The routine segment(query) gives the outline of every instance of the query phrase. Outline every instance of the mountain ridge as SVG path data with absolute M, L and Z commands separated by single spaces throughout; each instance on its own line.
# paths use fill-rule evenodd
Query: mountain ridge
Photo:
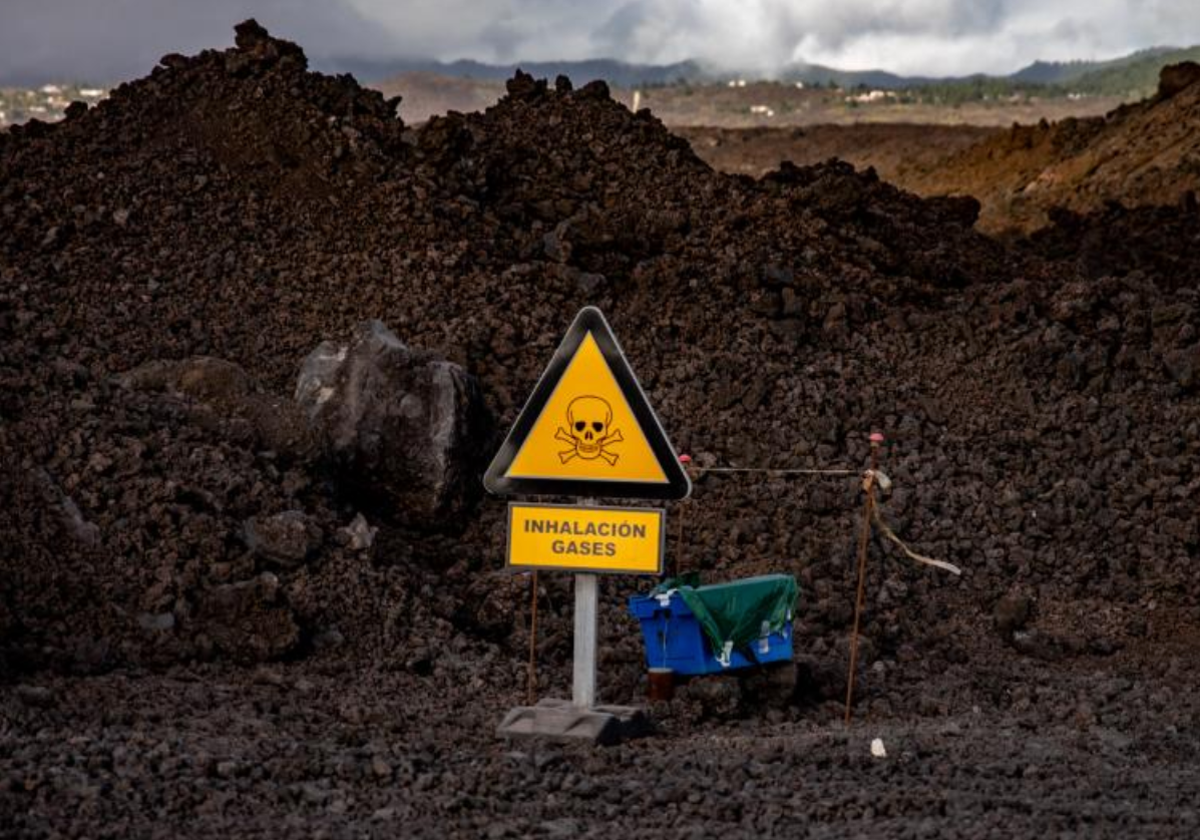
M 510 78 L 519 69 L 538 77 L 553 78 L 563 74 L 579 85 L 599 78 L 618 87 L 654 86 L 670 84 L 711 83 L 740 79 L 828 85 L 849 88 L 864 86 L 891 90 L 946 85 L 999 85 L 1070 88 L 1082 93 L 1143 94 L 1153 90 L 1161 66 L 1179 61 L 1200 59 L 1200 45 L 1191 47 L 1155 46 L 1109 60 L 1036 61 L 1008 75 L 973 74 L 943 77 L 918 75 L 908 76 L 881 69 L 845 70 L 818 64 L 796 63 L 771 76 L 713 68 L 694 60 L 662 65 L 632 63 L 613 59 L 594 59 L 579 61 L 547 61 L 492 64 L 466 59 L 447 62 L 434 59 L 406 59 L 384 60 L 332 57 L 313 61 L 315 68 L 328 72 L 348 72 L 364 82 L 375 82 L 405 73 L 420 72 L 459 78 L 500 81 Z

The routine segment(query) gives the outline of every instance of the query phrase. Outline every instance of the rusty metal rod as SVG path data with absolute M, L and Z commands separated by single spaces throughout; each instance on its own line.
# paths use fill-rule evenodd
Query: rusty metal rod
M 678 515 L 679 525 L 675 557 L 675 577 L 679 577 L 682 572 L 683 564 L 684 515 L 687 507 L 687 502 L 685 501 L 678 506 Z
M 862 525 L 858 549 L 858 578 L 854 619 L 850 649 L 850 659 L 844 721 L 848 727 L 852 718 L 852 700 L 857 659 L 859 631 L 865 596 L 866 565 L 871 527 L 874 509 L 875 473 L 878 467 L 879 446 L 883 439 L 882 435 L 871 434 L 871 467 L 864 484 L 866 495 Z
M 685 499 L 678 506 L 679 527 L 677 537 L 674 567 L 674 576 L 679 577 L 683 571 L 684 514 L 690 499 Z M 678 457 L 690 479 L 692 477 L 691 466 L 691 455 L 683 454 Z

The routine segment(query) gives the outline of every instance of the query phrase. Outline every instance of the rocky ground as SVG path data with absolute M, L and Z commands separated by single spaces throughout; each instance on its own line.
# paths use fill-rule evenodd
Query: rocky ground
M 153 73 L 53 126 L 33 122 L 0 135 L 0 649 L 0 803 L 12 835 L 192 833 L 568 833 L 648 826 L 701 835 L 726 822 L 737 831 L 890 836 L 1026 836 L 1032 832 L 1188 835 L 1194 822 L 1197 581 L 1200 328 L 1195 272 L 1200 216 L 1192 205 L 1056 215 L 1038 236 L 1003 243 L 977 232 L 974 198 L 921 199 L 842 163 L 781 167 L 759 180 L 716 173 L 649 114 L 632 114 L 604 88 L 514 77 L 498 106 L 407 128 L 381 94 L 306 71 L 303 52 L 246 23 L 231 51 L 165 57 Z M 599 753 L 505 745 L 492 739 L 494 722 L 523 695 L 529 580 L 503 572 L 504 501 L 482 497 L 479 475 L 573 315 L 585 303 L 603 308 L 675 444 L 695 457 L 695 496 L 671 509 L 671 561 L 715 580 L 767 571 L 793 572 L 801 584 L 795 683 L 698 681 L 658 714 L 661 737 Z M 959 579 L 911 563 L 888 542 L 873 541 L 856 729 L 837 723 L 853 597 L 857 480 L 712 473 L 706 467 L 863 468 L 870 429 L 887 433 L 885 518 L 919 551 L 964 567 Z M 641 643 L 622 603 L 647 580 L 606 580 L 601 622 L 603 699 L 626 703 L 644 694 Z M 543 691 L 564 695 L 570 654 L 570 579 L 543 574 L 539 642 Z M 872 759 L 865 744 L 879 734 L 889 758 Z
M 742 174 L 757 178 L 777 169 L 785 159 L 799 166 L 817 165 L 834 158 L 853 164 L 858 169 L 872 168 L 887 182 L 903 186 L 945 164 L 948 158 L 999 133 L 1000 129 L 976 125 L 945 125 L 910 123 L 865 123 L 856 125 L 825 124 L 783 129 L 768 128 L 726 129 L 703 126 L 680 127 L 673 130 L 690 142 L 697 155 L 714 168 L 732 174 Z
M 917 117 L 898 115 L 895 123 L 740 128 L 686 127 L 680 130 L 703 159 L 722 171 L 759 177 L 786 160 L 802 165 L 818 163 L 835 156 L 861 167 L 873 166 L 886 180 L 921 195 L 970 195 L 982 202 L 977 228 L 996 234 L 1035 231 L 1051 225 L 1056 210 L 1064 208 L 1077 213 L 1103 213 L 1109 202 L 1148 207 L 1187 201 L 1200 185 L 1200 121 L 1200 67 L 1190 62 L 1165 68 L 1158 93 L 1145 101 L 1120 105 L 1105 103 L 1107 111 L 1015 120 L 1006 129 L 993 122 L 919 125 Z
M 1012 126 L 1010 130 L 949 157 L 944 164 L 911 180 L 911 187 L 925 194 L 938 193 L 972 194 L 981 201 L 981 228 L 996 231 L 1011 229 L 1030 231 L 1047 226 L 1052 209 L 1062 206 L 1075 212 L 1097 212 L 1114 199 L 1130 206 L 1155 206 L 1184 200 L 1200 186 L 1200 137 L 1196 129 L 1200 113 L 1200 65 L 1187 62 L 1164 68 L 1156 95 L 1144 101 L 1121 106 L 1102 116 Z
M 608 749 L 498 741 L 492 734 L 497 718 L 520 695 L 479 687 L 473 669 L 448 661 L 425 677 L 375 667 L 359 670 L 338 657 L 239 671 L 209 664 L 151 673 L 125 670 L 83 679 L 43 677 L 5 692 L 0 740 L 0 808 L 9 816 L 5 836 L 248 836 L 610 837 L 618 832 L 635 836 L 728 837 L 1186 837 L 1200 826 L 1197 737 L 1195 613 L 1182 634 L 1167 621 L 1150 642 L 1106 658 L 1048 662 L 1005 651 L 978 651 L 930 679 L 917 661 L 890 661 L 866 679 L 886 683 L 896 705 L 862 711 L 851 730 L 843 727 L 837 703 L 739 711 L 727 698 L 683 696 L 657 710 L 659 735 Z M 887 757 L 872 757 L 870 743 L 881 738 Z

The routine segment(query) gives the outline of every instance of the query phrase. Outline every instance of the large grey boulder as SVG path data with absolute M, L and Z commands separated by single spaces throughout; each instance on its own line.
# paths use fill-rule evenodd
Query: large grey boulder
M 323 342 L 304 360 L 298 380 L 294 399 L 307 413 L 315 431 L 342 478 L 372 496 L 386 498 L 398 519 L 423 527 L 445 527 L 474 500 L 477 493 L 479 463 L 490 433 L 490 420 L 475 380 L 455 363 L 407 347 L 383 323 L 373 320 L 358 324 L 348 345 Z

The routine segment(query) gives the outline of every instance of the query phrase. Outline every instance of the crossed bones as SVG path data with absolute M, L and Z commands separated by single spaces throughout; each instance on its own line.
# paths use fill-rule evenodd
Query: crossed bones
M 623 441 L 623 437 L 620 430 L 616 430 L 592 443 L 587 443 L 571 435 L 559 426 L 555 436 L 557 440 L 570 444 L 572 448 L 558 453 L 561 462 L 565 464 L 577 457 L 586 460 L 593 460 L 599 457 L 606 461 L 610 466 L 614 466 L 620 458 L 618 454 L 606 451 L 607 447 Z

